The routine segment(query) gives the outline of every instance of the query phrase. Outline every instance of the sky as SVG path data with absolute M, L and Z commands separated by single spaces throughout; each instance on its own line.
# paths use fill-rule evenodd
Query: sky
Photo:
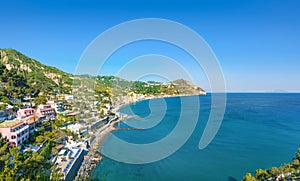
M 161 18 L 175 21 L 188 27 L 199 34 L 207 43 L 213 51 L 223 71 L 227 92 L 276 92 L 281 91 L 300 92 L 300 32 L 300 1 L 296 0 L 219 0 L 193 1 L 189 0 L 181 1 L 164 1 L 160 0 L 144 1 L 132 1 L 56 0 L 42 1 L 34 0 L 20 1 L 1 1 L 0 22 L 0 48 L 13 48 L 47 65 L 54 66 L 66 72 L 75 73 L 81 56 L 88 46 L 95 38 L 108 29 L 126 21 L 144 18 Z M 193 64 L 192 57 L 179 48 L 167 43 L 155 41 L 146 41 L 130 44 L 117 50 L 106 62 L 99 74 L 110 75 L 115 75 L 129 62 L 137 57 L 150 54 L 159 54 L 173 59 L 184 66 L 194 79 L 196 84 L 207 90 L 210 90 L 210 83 L 204 72 Z M 152 75 L 147 78 L 160 80 L 159 76 Z M 142 67 L 136 67 L 137 71 Z

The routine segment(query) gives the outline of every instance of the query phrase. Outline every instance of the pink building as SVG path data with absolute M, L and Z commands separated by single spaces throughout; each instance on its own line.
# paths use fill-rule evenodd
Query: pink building
M 0 132 L 3 138 L 7 139 L 11 145 L 15 146 L 19 146 L 20 145 L 29 138 L 29 126 L 25 123 L 23 121 L 17 120 L 14 120 L 10 121 L 5 121 L 1 123 L 0 124 Z
M 19 120 L 26 118 L 30 116 L 33 116 L 35 114 L 35 110 L 32 108 L 28 108 L 26 109 L 19 109 L 17 113 L 17 116 Z
M 46 118 L 51 120 L 55 119 L 56 115 L 55 109 L 50 106 L 52 105 L 43 104 L 41 105 L 39 105 L 37 110 L 36 113 L 39 117 L 46 117 Z

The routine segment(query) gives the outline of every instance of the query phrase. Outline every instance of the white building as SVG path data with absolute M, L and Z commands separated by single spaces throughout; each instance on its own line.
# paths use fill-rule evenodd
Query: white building
M 82 125 L 77 123 L 75 124 L 69 125 L 68 124 L 67 129 L 74 132 L 78 134 L 79 137 L 81 137 L 87 134 L 88 132 L 87 127 L 85 127 Z
M 65 94 L 65 100 L 68 101 L 73 101 L 74 100 L 74 96 L 70 94 Z

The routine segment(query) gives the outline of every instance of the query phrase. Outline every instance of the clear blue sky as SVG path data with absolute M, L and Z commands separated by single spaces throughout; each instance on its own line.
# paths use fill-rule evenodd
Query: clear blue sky
M 173 20 L 183 24 L 198 32 L 209 44 L 214 51 L 219 60 L 223 70 L 228 91 L 234 92 L 265 91 L 270 92 L 280 90 L 295 92 L 300 92 L 300 12 L 300 1 L 284 0 L 280 1 L 272 0 L 231 0 L 217 1 L 213 0 L 201 1 L 163 1 L 159 0 L 145 1 L 118 1 L 54 0 L 42 1 L 38 0 L 16 1 L 1 1 L 0 48 L 13 48 L 45 64 L 54 66 L 70 73 L 74 73 L 78 61 L 84 50 L 92 40 L 105 30 L 122 22 L 139 18 L 163 18 Z M 165 49 L 157 48 L 151 41 L 140 46 L 140 50 L 136 54 L 136 48 L 127 48 L 125 53 L 116 53 L 115 58 L 126 60 L 145 53 L 167 54 L 167 56 L 184 57 L 175 53 L 172 47 Z M 119 64 L 108 64 L 104 74 L 115 74 Z M 207 83 L 203 83 L 203 88 L 208 88 Z

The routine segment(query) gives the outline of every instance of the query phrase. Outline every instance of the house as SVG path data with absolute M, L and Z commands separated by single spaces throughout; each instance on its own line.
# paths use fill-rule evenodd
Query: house
M 22 104 L 24 107 L 31 108 L 33 106 L 35 106 L 34 99 L 34 98 L 29 97 L 31 96 L 27 96 L 22 100 Z
M 7 106 L 7 108 L 0 110 L 0 121 L 9 120 L 11 120 L 15 118 L 16 117 L 16 113 L 11 106 Z
M 1 123 L 0 124 L 0 132 L 3 138 L 7 139 L 9 143 L 10 144 L 14 146 L 18 146 L 20 145 L 29 138 L 29 126 L 24 122 L 16 119 L 16 120 L 9 121 L 5 121 Z
M 16 104 L 17 103 L 21 103 L 22 102 L 21 99 L 9 98 L 11 99 L 9 99 L 11 103 Z
M 0 121 L 3 121 L 7 119 L 8 118 L 8 114 L 7 114 L 5 109 L 1 110 L 0 111 Z
M 64 110 L 64 106 L 62 102 L 54 101 L 48 101 L 47 104 L 51 106 L 51 107 L 55 109 L 56 112 L 63 112 Z
M 85 128 L 83 125 L 76 123 L 77 124 L 72 124 L 67 126 L 67 129 L 73 132 L 77 133 L 80 138 L 85 135 L 88 134 L 88 130 L 86 126 Z
M 70 94 L 65 94 L 65 100 L 69 102 L 69 101 L 73 101 L 74 100 L 74 96 Z
M 34 115 L 35 113 L 35 109 L 31 108 L 27 108 L 25 109 L 19 109 L 17 112 L 17 118 L 20 120 Z
M 51 107 L 51 105 L 46 104 L 43 104 L 39 105 L 37 110 L 36 113 L 39 117 L 46 117 L 46 119 L 53 120 L 56 118 L 56 114 L 55 109 Z

